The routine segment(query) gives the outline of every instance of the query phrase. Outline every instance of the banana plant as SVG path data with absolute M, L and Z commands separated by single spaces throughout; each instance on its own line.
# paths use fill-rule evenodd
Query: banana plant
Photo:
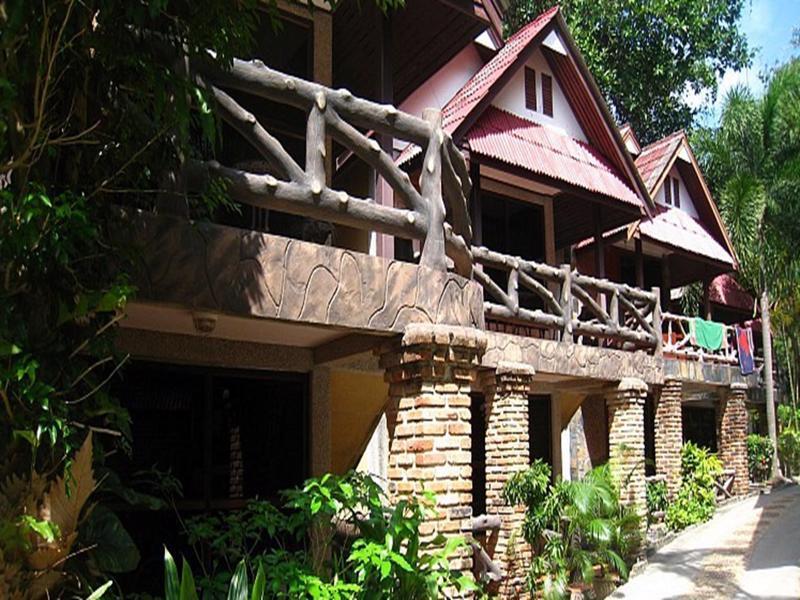
M 164 562 L 165 566 L 165 600 L 199 600 L 193 575 L 188 562 L 184 558 L 180 575 L 175 560 L 165 546 Z M 227 600 L 264 600 L 266 577 L 263 565 L 260 563 L 251 589 L 249 582 L 246 563 L 243 559 L 238 564 L 230 582 L 227 596 Z

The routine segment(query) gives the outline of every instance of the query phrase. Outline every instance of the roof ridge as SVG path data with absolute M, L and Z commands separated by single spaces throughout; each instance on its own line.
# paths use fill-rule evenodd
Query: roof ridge
M 687 136 L 684 129 L 680 129 L 658 140 L 647 145 L 642 148 L 641 154 L 644 154 L 649 151 L 673 141 L 674 138 Z

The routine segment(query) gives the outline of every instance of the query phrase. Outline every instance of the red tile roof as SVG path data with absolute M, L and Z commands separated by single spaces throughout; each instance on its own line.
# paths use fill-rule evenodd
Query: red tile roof
M 557 5 L 541 14 L 509 38 L 497 54 L 454 95 L 442 110 L 443 124 L 445 131 L 452 134 L 475 107 L 488 93 L 493 85 L 519 57 L 520 53 L 528 46 L 531 41 L 555 16 L 559 9 Z
M 651 194 L 655 191 L 655 186 L 663 173 L 678 146 L 682 143 L 683 131 L 678 131 L 664 138 L 645 147 L 635 159 L 635 164 L 639 172 L 641 177 Z
M 489 106 L 465 136 L 466 144 L 471 152 L 540 174 L 554 178 L 590 191 L 605 195 L 639 207 L 641 203 L 638 197 L 608 160 L 590 145 L 546 127 L 494 107 Z
M 650 220 L 641 222 L 639 228 L 642 235 L 656 242 L 674 247 L 724 263 L 733 269 L 735 265 L 733 257 L 717 240 L 712 237 L 700 223 L 681 209 L 659 206 L 660 212 Z
M 713 279 L 709 286 L 709 297 L 711 302 L 722 305 L 738 309 L 752 312 L 754 305 L 754 299 L 730 274 L 722 274 Z

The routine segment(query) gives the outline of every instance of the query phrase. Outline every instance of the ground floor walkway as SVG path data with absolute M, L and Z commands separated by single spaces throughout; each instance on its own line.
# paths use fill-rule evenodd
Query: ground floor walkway
M 709 523 L 686 532 L 651 556 L 647 568 L 615 593 L 612 597 L 637 600 L 720 599 L 743 599 L 795 600 L 800 598 L 800 487 L 792 486 L 771 493 L 749 498 L 721 509 Z

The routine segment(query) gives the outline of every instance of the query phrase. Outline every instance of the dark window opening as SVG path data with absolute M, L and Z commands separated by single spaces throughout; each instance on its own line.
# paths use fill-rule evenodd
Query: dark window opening
M 652 257 L 643 256 L 643 289 L 649 289 L 660 286 L 662 283 L 661 264 L 660 260 Z M 636 258 L 634 253 L 625 252 L 620 258 L 620 274 L 621 282 L 633 286 L 637 286 L 636 275 Z
M 531 395 L 528 399 L 528 407 L 529 455 L 530 462 L 539 459 L 550 465 L 554 474 L 552 455 L 552 412 L 551 397 L 547 395 Z
M 676 178 L 672 178 L 673 192 L 673 203 L 676 208 L 680 208 L 681 204 L 680 195 L 680 191 L 679 180 Z
M 537 97 L 536 74 L 535 70 L 526 67 L 524 71 L 524 81 L 525 103 L 527 109 L 535 111 L 537 110 Z
M 553 95 L 552 76 L 542 73 L 541 77 L 542 87 L 542 97 L 543 113 L 548 116 L 553 117 Z
M 111 465 L 125 483 L 141 480 L 143 474 L 154 470 L 169 474 L 181 483 L 183 495 L 173 500 L 182 520 L 204 511 L 242 508 L 249 497 L 279 501 L 278 491 L 301 484 L 308 474 L 308 408 L 306 376 L 280 373 L 258 373 L 141 363 L 128 368 L 123 381 L 113 391 L 131 415 L 133 444 L 132 456 L 114 456 Z M 171 508 L 159 511 L 124 506 L 115 507 L 126 528 L 132 535 L 142 557 L 139 569 L 121 578 L 140 592 L 157 592 L 163 577 L 163 545 L 167 544 L 174 555 L 191 556 L 179 519 Z M 141 489 L 146 493 L 159 494 L 152 489 Z
M 484 409 L 485 399 L 482 394 L 471 394 L 471 425 L 472 437 L 471 454 L 472 476 L 472 512 L 474 516 L 486 514 L 486 455 L 485 450 L 486 422 Z

